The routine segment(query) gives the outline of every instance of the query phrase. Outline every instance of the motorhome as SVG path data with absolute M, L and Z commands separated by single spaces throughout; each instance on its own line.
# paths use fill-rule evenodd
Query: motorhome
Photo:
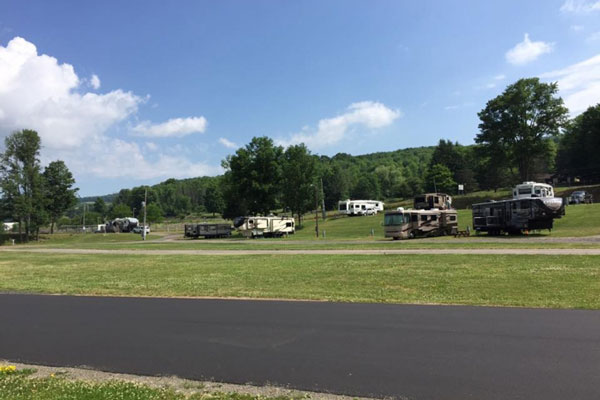
M 518 234 L 532 230 L 553 229 L 553 219 L 565 216 L 565 206 L 562 198 L 554 197 L 554 191 L 550 185 L 532 182 L 525 182 L 513 188 L 513 199 L 473 204 L 472 208 L 473 220 L 473 227 L 476 232 L 487 232 L 491 235 L 499 235 L 503 233 Z
M 138 218 L 127 217 L 129 218 L 117 218 L 113 220 L 106 223 L 105 226 L 105 232 L 109 233 L 132 232 L 134 228 L 138 226 L 139 222 Z
M 248 217 L 235 218 L 234 225 L 243 236 L 248 238 L 265 237 L 280 237 L 295 233 L 295 219 L 288 217 L 273 216 L 259 217 L 248 216 Z
M 380 201 L 374 200 L 349 200 L 339 201 L 338 204 L 338 212 L 341 214 L 345 214 L 351 216 L 375 215 L 379 212 L 384 210 L 384 203 Z
M 450 209 L 445 210 L 433 209 L 428 210 L 420 209 L 404 209 L 400 207 L 396 210 L 389 210 L 385 212 L 384 221 L 384 234 L 386 238 L 390 237 L 395 240 L 400 239 L 409 239 L 421 237 L 448 235 L 456 231 L 458 224 L 457 211 Z

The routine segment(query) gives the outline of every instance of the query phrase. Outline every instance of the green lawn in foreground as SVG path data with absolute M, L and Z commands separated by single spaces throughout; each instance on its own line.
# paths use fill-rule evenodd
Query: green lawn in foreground
M 187 256 L 75 255 L 4 253 L 0 261 L 0 291 L 15 291 L 66 294 L 83 294 L 141 296 L 200 296 L 311 299 L 335 301 L 490 305 L 600 309 L 600 256 L 533 256 L 421 255 L 348 255 Z
M 214 392 L 208 393 L 198 392 L 185 394 L 168 387 L 157 388 L 137 383 L 116 380 L 103 382 L 93 382 L 69 379 L 59 376 L 39 378 L 28 377 L 24 374 L 15 374 L 0 376 L 0 400 L 50 400 L 63 399 L 92 400 L 213 400 L 289 400 L 293 398 L 285 396 L 273 397 L 255 396 L 242 394 Z

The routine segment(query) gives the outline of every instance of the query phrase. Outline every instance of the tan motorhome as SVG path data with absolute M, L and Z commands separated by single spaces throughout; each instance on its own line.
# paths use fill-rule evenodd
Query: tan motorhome
M 399 209 L 385 212 L 384 223 L 385 238 L 390 237 L 395 240 L 400 239 L 409 239 L 418 237 L 437 236 L 450 234 L 457 229 L 458 223 L 456 210 L 418 210 L 414 209 L 406 210 L 399 208 Z
M 241 234 L 246 237 L 280 237 L 295 233 L 295 222 L 293 218 L 288 217 L 270 216 L 264 217 L 244 217 L 243 222 L 235 226 Z

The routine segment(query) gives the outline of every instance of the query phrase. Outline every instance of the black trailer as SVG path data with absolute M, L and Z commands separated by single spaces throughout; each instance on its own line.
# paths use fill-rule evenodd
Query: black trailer
M 564 203 L 561 198 L 530 198 L 514 199 L 474 204 L 472 207 L 473 219 L 473 227 L 476 232 L 487 232 L 492 235 L 498 235 L 503 233 L 514 234 L 518 234 L 532 230 L 553 229 L 553 219 L 562 217 L 565 213 Z
M 204 223 L 200 224 L 186 224 L 184 228 L 184 236 L 191 238 L 197 238 L 202 236 L 205 238 L 220 238 L 227 237 L 231 236 L 232 227 L 228 224 L 217 224 Z

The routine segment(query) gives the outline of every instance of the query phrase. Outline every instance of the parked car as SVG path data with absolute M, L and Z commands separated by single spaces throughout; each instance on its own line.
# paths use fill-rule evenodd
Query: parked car
M 145 228 L 141 226 L 137 226 L 131 231 L 134 233 L 140 234 L 143 232 L 143 228 Z M 146 234 L 149 234 L 150 232 L 150 227 L 148 226 L 145 227 L 146 231 Z
M 592 195 L 586 192 L 587 191 L 580 191 L 575 191 L 568 197 L 569 204 L 571 204 L 592 203 Z

